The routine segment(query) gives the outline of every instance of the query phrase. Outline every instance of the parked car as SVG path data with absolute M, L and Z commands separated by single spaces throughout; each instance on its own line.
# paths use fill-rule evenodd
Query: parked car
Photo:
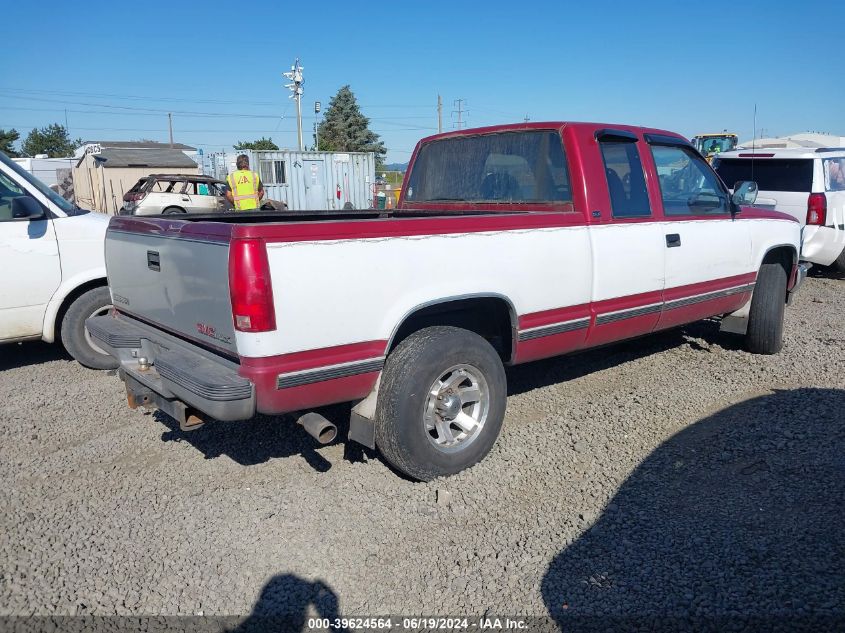
M 210 213 L 232 211 L 234 206 L 226 199 L 227 183 L 210 177 L 199 175 L 169 174 L 153 174 L 139 180 L 123 197 L 124 204 L 119 213 L 123 215 L 168 215 L 190 213 Z M 262 203 L 262 210 L 283 210 L 288 207 L 284 202 L 265 199 Z
M 0 280 L 0 344 L 40 339 L 51 343 L 59 339 L 70 354 L 83 365 L 99 369 L 116 368 L 118 361 L 101 349 L 84 327 L 86 318 L 107 313 L 112 305 L 107 286 L 103 247 L 108 220 L 107 216 L 81 209 L 66 200 L 0 152 L 0 257 L 4 270 Z
M 183 429 L 197 428 L 208 419 L 243 420 L 259 413 L 301 412 L 300 422 L 319 442 L 334 439 L 336 428 L 312 409 L 332 403 L 353 401 L 349 439 L 378 449 L 395 468 L 419 480 L 455 473 L 481 460 L 493 446 L 503 422 L 507 393 L 504 367 L 606 344 L 716 316 L 731 315 L 750 351 L 767 354 L 781 350 L 785 303 L 807 271 L 798 264 L 800 225 L 789 215 L 745 206 L 754 201 L 755 183 L 742 183 L 731 196 L 707 162 L 679 135 L 655 129 L 576 123 L 532 123 L 453 132 L 421 140 L 415 151 L 397 209 L 389 211 L 321 212 L 310 215 L 225 215 L 218 220 L 113 218 L 106 241 L 107 266 L 116 312 L 88 320 L 88 330 L 120 363 L 130 406 L 158 407 L 178 420 Z
M 776 208 L 795 217 L 803 226 L 803 246 L 801 256 L 803 260 L 825 266 L 830 266 L 839 272 L 845 272 L 845 148 L 797 149 L 743 149 L 719 154 L 714 161 L 714 167 L 727 186 L 732 187 L 735 182 L 753 179 L 758 183 L 760 190 L 755 206 L 767 208 Z

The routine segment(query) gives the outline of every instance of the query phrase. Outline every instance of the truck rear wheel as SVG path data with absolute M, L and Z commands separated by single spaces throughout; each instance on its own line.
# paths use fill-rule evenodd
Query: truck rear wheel
M 762 264 L 755 286 L 751 304 L 745 342 L 746 349 L 750 352 L 760 354 L 774 354 L 780 351 L 783 345 L 784 314 L 787 284 L 787 273 L 781 264 L 777 263 Z
M 101 349 L 97 345 L 85 328 L 85 322 L 88 318 L 107 314 L 111 306 L 111 297 L 107 287 L 99 287 L 90 290 L 77 297 L 67 310 L 61 324 L 61 339 L 65 348 L 71 356 L 81 364 L 92 369 L 113 369 L 119 366 L 118 361 Z
M 473 332 L 455 327 L 438 326 L 423 329 L 406 338 L 388 357 L 382 376 L 376 418 L 376 445 L 390 464 L 412 478 L 425 481 L 459 472 L 479 462 L 489 453 L 500 432 L 506 405 L 506 379 L 500 356 L 486 340 Z

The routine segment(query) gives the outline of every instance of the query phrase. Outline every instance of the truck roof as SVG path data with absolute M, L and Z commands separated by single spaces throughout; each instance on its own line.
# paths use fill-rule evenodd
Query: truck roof
M 420 140 L 420 145 L 438 139 L 485 134 L 491 134 L 496 132 L 541 129 L 551 129 L 562 130 L 566 128 L 572 128 L 585 130 L 589 133 L 608 128 L 623 130 L 638 133 L 647 133 L 674 137 L 689 142 L 686 138 L 674 132 L 661 129 L 622 124 L 587 122 L 549 121 L 545 122 L 527 122 L 511 124 L 504 124 L 451 131 L 429 136 Z

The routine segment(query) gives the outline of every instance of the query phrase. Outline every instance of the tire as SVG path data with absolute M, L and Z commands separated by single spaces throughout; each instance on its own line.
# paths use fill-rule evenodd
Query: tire
M 422 329 L 405 339 L 388 357 L 381 377 L 375 423 L 376 444 L 384 457 L 393 467 L 412 478 L 425 481 L 459 472 L 479 462 L 489 453 L 500 432 L 506 405 L 506 378 L 501 359 L 494 349 L 485 339 L 470 331 L 454 327 L 439 326 Z M 444 385 L 440 401 L 431 393 L 444 377 L 451 383 L 452 395 Z M 450 410 L 440 413 L 438 407 L 446 407 Z M 478 397 L 474 399 L 473 387 L 477 388 Z M 468 431 L 469 422 L 475 422 L 475 426 Z
M 162 212 L 163 215 L 168 215 L 185 214 L 186 212 L 185 210 L 179 207 L 167 207 Z
M 845 274 L 845 248 L 842 252 L 838 257 L 831 265 L 830 268 L 834 271 L 841 274 Z
M 752 298 L 745 341 L 745 347 L 750 352 L 758 354 L 774 354 L 780 351 L 783 346 L 784 317 L 787 283 L 787 273 L 781 264 L 776 263 L 762 265 L 758 275 Z
M 113 369 L 118 367 L 118 361 L 97 347 L 85 329 L 85 320 L 92 316 L 106 313 L 111 306 L 111 298 L 107 287 L 99 287 L 88 291 L 78 297 L 68 308 L 61 322 L 61 340 L 65 348 L 72 357 L 84 366 L 94 369 Z

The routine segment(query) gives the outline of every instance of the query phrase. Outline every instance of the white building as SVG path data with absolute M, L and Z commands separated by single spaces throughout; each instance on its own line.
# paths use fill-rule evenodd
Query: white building
M 804 132 L 781 137 L 774 137 L 749 140 L 740 143 L 739 147 L 744 148 L 768 148 L 772 149 L 779 148 L 809 148 L 832 147 L 845 147 L 845 136 L 838 136 L 813 132 Z

